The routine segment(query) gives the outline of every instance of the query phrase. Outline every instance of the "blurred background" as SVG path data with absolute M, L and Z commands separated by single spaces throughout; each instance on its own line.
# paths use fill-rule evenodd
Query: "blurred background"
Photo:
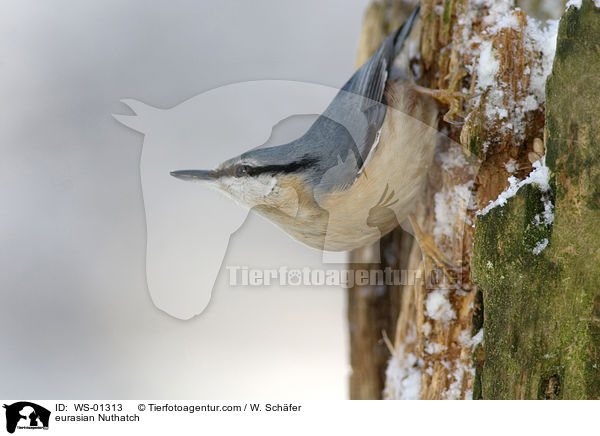
M 3 206 L 0 215 L 0 398 L 97 398 L 338 399 L 347 398 L 348 352 L 344 290 L 332 288 L 229 288 L 227 269 L 220 270 L 209 307 L 199 316 L 187 321 L 178 320 L 155 308 L 146 288 L 145 262 L 146 228 L 139 167 L 143 136 L 116 122 L 110 114 L 127 112 L 118 100 L 129 97 L 166 109 L 212 88 L 246 80 L 287 79 L 340 87 L 353 71 L 362 16 L 368 0 L 236 1 L 53 0 L 49 1 L 3 0 L 0 17 L 0 148 L 0 196 Z M 231 240 L 226 263 L 241 264 L 251 255 L 255 265 L 319 266 L 322 255 L 297 243 L 259 217 L 252 215 Z

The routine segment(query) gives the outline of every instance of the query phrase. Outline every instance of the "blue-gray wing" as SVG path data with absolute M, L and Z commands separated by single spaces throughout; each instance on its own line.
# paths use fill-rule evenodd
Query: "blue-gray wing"
M 402 49 L 405 41 L 418 17 L 419 7 L 417 5 L 404 25 L 386 38 L 377 51 L 346 83 L 323 113 L 300 140 L 303 150 L 318 147 L 314 151 L 321 156 L 325 156 L 320 173 L 315 175 L 321 179 L 314 181 L 325 193 L 333 188 L 344 189 L 352 185 L 362 170 L 369 153 L 376 142 L 386 114 L 385 90 L 387 81 L 394 59 Z

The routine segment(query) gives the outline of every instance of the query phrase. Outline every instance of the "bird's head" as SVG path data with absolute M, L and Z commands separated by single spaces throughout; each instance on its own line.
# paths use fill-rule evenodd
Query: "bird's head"
M 213 170 L 180 170 L 171 172 L 172 176 L 182 180 L 207 183 L 248 208 L 259 207 L 273 208 L 292 215 L 296 213 L 292 210 L 297 207 L 299 194 L 307 191 L 314 160 L 307 156 L 295 156 L 284 146 L 273 147 L 256 149 L 226 161 Z

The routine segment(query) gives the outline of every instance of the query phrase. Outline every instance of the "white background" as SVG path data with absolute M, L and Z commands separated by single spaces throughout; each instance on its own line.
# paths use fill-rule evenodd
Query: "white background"
M 0 397 L 11 398 L 291 398 L 334 399 L 346 397 L 348 373 L 344 291 L 337 289 L 228 289 L 226 269 L 220 274 L 211 304 L 204 314 L 189 321 L 176 320 L 152 306 L 145 284 L 145 219 L 138 168 L 143 137 L 116 122 L 110 114 L 128 112 L 118 101 L 128 96 L 158 107 L 168 108 L 214 87 L 245 80 L 290 79 L 340 87 L 353 71 L 359 31 L 366 0 L 239 1 L 60 1 L 3 0 L 0 15 L 0 203 Z M 298 244 L 255 216 L 230 242 L 240 259 L 251 255 L 255 264 L 306 266 L 318 264 L 321 255 Z
M 258 413 L 244 412 L 203 412 L 195 413 L 177 412 L 137 412 L 138 400 L 124 403 L 124 410 L 130 413 L 138 413 L 141 422 L 91 422 L 67 423 L 54 421 L 57 414 L 52 401 L 36 401 L 52 412 L 47 435 L 104 435 L 108 432 L 113 435 L 144 434 L 142 435 L 205 433 L 212 435 L 248 434 L 253 435 L 292 435 L 321 434 L 363 435 L 376 434 L 463 435 L 482 430 L 486 435 L 529 434 L 560 435 L 571 434 L 575 435 L 594 434 L 597 424 L 595 412 L 598 403 L 591 401 L 584 402 L 568 401 L 545 402 L 539 401 L 477 401 L 473 402 L 455 401 L 405 401 L 397 402 L 353 401 L 323 402 L 311 401 L 294 403 L 302 406 L 299 412 L 264 412 L 265 403 L 261 403 L 263 411 Z M 213 405 L 244 405 L 244 402 L 209 402 Z M 168 401 L 169 404 L 207 404 L 199 402 Z M 20 429 L 15 434 L 27 434 L 30 430 Z M 4 426 L 5 420 L 0 417 L 0 425 Z M 140 402 L 145 403 L 161 401 L 145 400 Z

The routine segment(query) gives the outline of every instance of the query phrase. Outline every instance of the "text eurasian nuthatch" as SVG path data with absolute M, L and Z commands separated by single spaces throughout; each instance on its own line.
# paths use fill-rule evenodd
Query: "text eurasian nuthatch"
M 185 180 L 210 182 L 233 199 L 255 210 L 272 221 L 296 239 L 314 248 L 336 251 L 353 249 L 375 241 L 402 223 L 413 209 L 421 193 L 433 156 L 436 139 L 437 108 L 433 100 L 415 91 L 409 66 L 410 59 L 407 40 L 418 18 L 418 5 L 402 27 L 387 37 L 376 52 L 349 80 L 303 136 L 289 143 L 251 150 L 225 162 L 213 170 L 184 170 L 171 172 L 172 176 Z

